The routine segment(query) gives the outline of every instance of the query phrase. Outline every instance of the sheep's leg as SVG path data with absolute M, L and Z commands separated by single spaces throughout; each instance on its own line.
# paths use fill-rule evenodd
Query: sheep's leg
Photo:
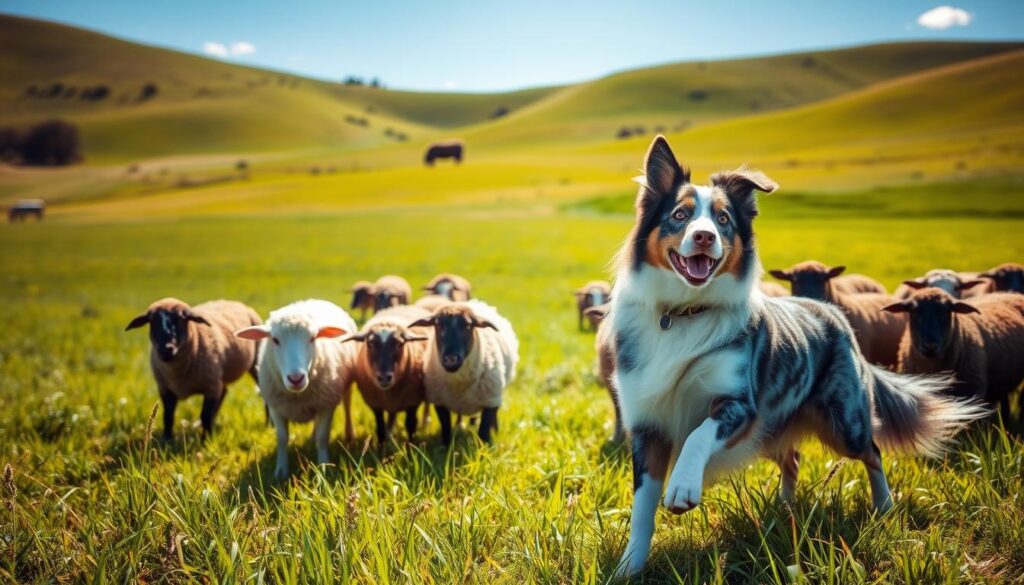
M 169 392 L 161 392 L 160 396 L 163 406 L 163 423 L 164 427 L 162 441 L 169 442 L 173 440 L 173 431 L 176 407 L 178 401 L 177 397 Z
M 393 433 L 394 426 L 397 420 L 397 412 L 387 412 L 387 426 L 388 434 L 389 436 Z
M 421 418 L 421 425 L 424 429 L 429 425 L 431 412 L 430 404 L 424 401 L 423 406 L 423 410 Z
M 351 406 L 352 400 L 352 390 L 350 384 L 345 391 L 342 397 L 345 421 L 344 436 L 346 442 L 352 442 L 355 436 L 352 418 L 352 410 Z
M 446 446 L 450 445 L 452 437 L 452 423 L 450 411 L 447 408 L 440 405 L 435 405 L 435 411 L 438 417 L 440 423 L 442 444 Z
M 479 435 L 480 439 L 489 444 L 492 443 L 492 429 L 496 432 L 498 423 L 497 416 L 497 407 L 492 408 L 484 408 L 481 415 L 480 420 Z
M 389 435 L 389 427 L 385 421 L 384 410 L 376 409 L 374 413 L 376 424 L 376 434 L 378 443 L 381 447 L 387 442 Z
M 414 442 L 418 424 L 417 417 L 418 406 L 414 406 L 406 410 L 405 419 L 405 425 L 409 442 Z
M 224 397 L 222 393 L 219 397 L 204 396 L 200 417 L 201 424 L 203 431 L 203 439 L 209 438 L 213 433 L 213 426 L 215 418 Z
M 331 408 L 317 416 L 314 424 L 313 435 L 314 441 L 317 448 L 318 462 L 319 465 L 326 465 L 329 461 L 329 457 L 328 448 L 334 409 Z
M 276 463 L 274 474 L 275 481 L 285 481 L 289 477 L 288 448 L 289 433 L 288 426 L 288 420 L 273 409 L 269 407 L 269 414 L 274 426 L 277 440 Z

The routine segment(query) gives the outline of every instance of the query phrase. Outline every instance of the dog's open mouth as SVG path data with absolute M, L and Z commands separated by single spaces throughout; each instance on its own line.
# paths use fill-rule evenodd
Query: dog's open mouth
M 688 257 L 684 257 L 674 250 L 669 250 L 669 259 L 674 269 L 689 283 L 696 286 L 702 285 L 709 280 L 721 259 L 712 258 L 704 254 L 696 254 Z

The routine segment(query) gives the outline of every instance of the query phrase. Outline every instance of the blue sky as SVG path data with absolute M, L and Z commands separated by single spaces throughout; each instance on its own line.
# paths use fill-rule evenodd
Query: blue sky
M 723 58 L 897 40 L 974 39 L 1024 39 L 1024 0 L 929 2 L 910 0 L 776 0 L 772 1 L 562 0 L 452 0 L 296 0 L 291 2 L 262 0 L 0 0 L 0 12 L 43 18 L 92 29 L 123 38 L 229 60 L 335 80 L 351 74 L 379 78 L 389 87 L 426 90 L 489 91 L 578 81 L 644 65 L 685 60 Z M 918 17 L 940 6 L 947 6 L 922 19 Z

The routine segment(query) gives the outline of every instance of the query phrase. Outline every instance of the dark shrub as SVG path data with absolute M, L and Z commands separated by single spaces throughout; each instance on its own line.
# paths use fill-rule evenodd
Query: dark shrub
M 141 90 L 137 101 L 145 101 L 152 98 L 156 96 L 158 92 L 158 87 L 156 83 L 150 82 L 144 85 Z
M 812 68 L 817 64 L 815 58 L 810 56 L 808 56 L 801 59 L 801 66 L 807 68 Z
M 17 161 L 20 156 L 20 146 L 22 138 L 22 134 L 18 129 L 11 127 L 0 128 L 0 160 L 7 161 Z
M 79 161 L 81 157 L 78 132 L 77 127 L 70 123 L 60 120 L 52 120 L 32 126 L 25 134 L 20 144 L 21 164 L 39 166 L 57 166 L 66 165 Z
M 627 127 L 621 127 L 616 134 L 616 138 L 621 139 L 625 139 L 631 137 L 633 133 L 631 129 Z
M 696 89 L 690 91 L 687 95 L 690 100 L 695 101 L 704 101 L 709 97 L 709 93 L 705 90 L 701 89 Z
M 240 172 L 246 172 L 249 167 L 247 160 L 241 159 L 236 162 L 235 169 Z
M 107 98 L 110 94 L 110 89 L 104 85 L 98 85 L 98 86 L 83 89 L 79 97 L 84 100 L 95 101 L 99 101 Z
M 490 116 L 491 119 L 495 119 L 503 117 L 510 113 L 510 108 L 503 106 L 499 106 Z
M 51 85 L 47 91 L 43 95 L 43 97 L 58 97 L 63 94 L 64 88 L 63 84 L 58 82 Z

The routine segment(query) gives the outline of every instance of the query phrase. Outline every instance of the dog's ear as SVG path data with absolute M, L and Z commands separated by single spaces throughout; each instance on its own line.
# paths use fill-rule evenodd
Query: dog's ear
M 792 275 L 788 271 L 775 269 L 768 271 L 774 278 L 788 282 L 792 280 Z
M 653 140 L 645 156 L 643 183 L 647 189 L 659 195 L 674 194 L 683 183 L 688 182 L 689 174 L 681 167 L 664 136 L 658 135 Z
M 745 216 L 751 218 L 755 217 L 758 213 L 754 191 L 758 190 L 767 193 L 772 193 L 778 188 L 778 184 L 760 171 L 748 169 L 744 166 L 732 171 L 717 173 L 711 176 L 710 181 L 712 185 L 721 189 L 728 197 L 733 207 Z

